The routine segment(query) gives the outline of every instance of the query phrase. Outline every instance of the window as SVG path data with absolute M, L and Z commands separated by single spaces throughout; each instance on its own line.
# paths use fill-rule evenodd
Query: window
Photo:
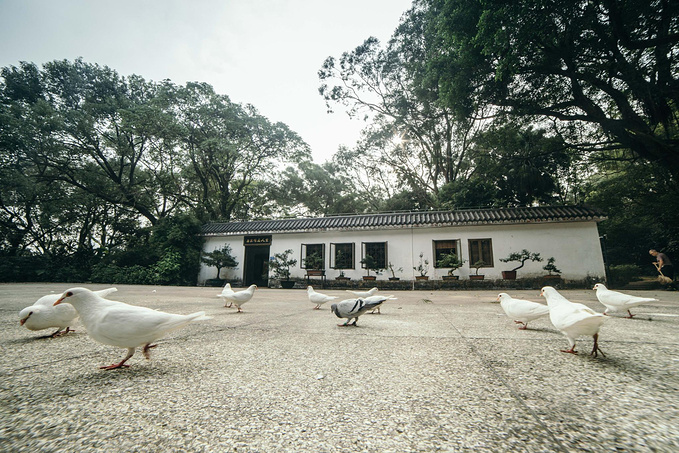
M 330 258 L 331 260 L 330 267 L 336 269 L 354 269 L 354 263 L 355 243 L 330 243 Z
M 442 259 L 443 255 L 454 254 L 461 258 L 458 252 L 458 240 L 439 240 L 437 241 L 433 241 L 434 251 L 434 267 L 436 268 L 440 267 L 437 265 L 438 261 Z
M 469 263 L 472 265 L 480 260 L 481 260 L 485 263 L 482 267 L 493 267 L 492 243 L 491 239 L 469 239 Z
M 302 251 L 301 256 L 302 258 L 301 269 L 325 269 L 325 244 L 302 244 Z
M 387 242 L 371 242 L 367 243 L 362 243 L 362 260 L 369 254 L 375 261 L 376 268 L 382 269 L 386 269 L 387 265 Z M 362 263 L 362 268 L 365 268 L 365 264 Z

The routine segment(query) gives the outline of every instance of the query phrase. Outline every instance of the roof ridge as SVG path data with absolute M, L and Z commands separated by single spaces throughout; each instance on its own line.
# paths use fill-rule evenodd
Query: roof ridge
M 203 226 L 203 235 L 236 234 L 255 234 L 281 232 L 331 230 L 336 229 L 376 229 L 406 227 L 443 226 L 457 226 L 482 223 L 489 224 L 582 221 L 597 221 L 605 219 L 605 214 L 593 208 L 582 206 L 567 205 L 560 206 L 513 207 L 438 211 L 422 211 L 403 213 L 386 213 L 297 218 L 270 219 L 208 223 Z

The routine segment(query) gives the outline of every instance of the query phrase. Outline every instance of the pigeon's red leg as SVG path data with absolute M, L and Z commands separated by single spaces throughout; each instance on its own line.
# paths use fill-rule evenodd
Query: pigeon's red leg
M 317 306 L 313 308 L 316 310 L 320 309 L 320 305 L 317 305 Z
M 577 351 L 575 351 L 575 345 L 573 345 L 570 349 L 566 350 L 559 350 L 562 352 L 566 353 L 577 354 Z
M 147 360 L 150 360 L 150 356 L 149 349 L 157 347 L 159 345 L 155 344 L 151 345 L 150 343 L 145 345 L 142 351 L 144 355 Z
M 61 331 L 62 330 L 58 330 L 50 336 L 53 338 L 58 337 L 66 334 L 69 332 L 74 332 L 76 331 L 69 328 L 71 327 L 67 327 L 65 330 Z
M 628 316 L 624 318 L 631 319 L 632 319 L 634 315 L 632 314 L 630 314 L 632 313 L 628 310 L 627 309 L 629 316 Z
M 523 324 L 520 328 L 519 326 L 519 330 L 527 330 L 527 323 L 521 323 Z
M 597 357 L 599 351 L 605 358 L 605 355 L 602 350 L 598 347 L 598 333 L 593 335 L 594 343 L 592 351 L 592 352 L 589 354 L 595 356 L 593 357 Z
M 128 348 L 128 355 L 120 362 L 116 364 L 105 366 L 100 367 L 100 369 L 109 370 L 126 367 L 125 368 L 131 366 L 124 363 L 131 358 L 134 354 L 135 350 L 135 348 Z

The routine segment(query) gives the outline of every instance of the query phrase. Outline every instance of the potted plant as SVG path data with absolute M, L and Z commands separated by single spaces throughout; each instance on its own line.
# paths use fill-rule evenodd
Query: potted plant
M 423 258 L 423 252 L 420 252 L 419 257 L 419 263 L 417 267 L 412 268 L 420 273 L 420 276 L 416 276 L 416 280 L 428 280 L 429 278 L 427 274 L 429 270 L 429 261 Z
M 304 260 L 304 266 L 306 269 L 308 276 L 320 276 L 324 275 L 324 264 L 322 256 L 318 252 L 314 252 L 306 256 Z
M 544 276 L 543 277 L 543 278 L 548 279 L 559 279 L 561 278 L 560 274 L 561 272 L 555 265 L 555 257 L 551 257 L 547 259 L 547 264 L 542 268 L 547 271 L 548 271 L 548 275 Z
M 366 254 L 366 255 L 360 262 L 367 271 L 367 275 L 363 276 L 363 280 L 376 280 L 376 275 L 370 275 L 371 269 L 374 273 L 379 275 L 383 269 L 379 267 L 375 259 L 370 255 Z
M 472 264 L 471 267 L 475 269 L 475 273 L 474 275 L 470 275 L 470 280 L 483 280 L 485 276 L 483 274 L 479 275 L 478 273 L 480 268 L 484 266 L 485 266 L 486 263 L 482 260 L 478 260 L 478 261 Z
M 500 259 L 500 261 L 505 262 L 519 262 L 520 265 L 509 271 L 502 271 L 502 279 L 516 280 L 517 270 L 523 267 L 528 260 L 535 262 L 535 261 L 539 262 L 543 261 L 539 253 L 532 253 L 526 249 L 524 249 L 520 252 L 512 252 L 508 257 Z
M 343 269 L 341 269 L 339 275 L 340 276 L 335 277 L 335 280 L 340 281 L 349 281 L 350 279 L 348 276 L 347 278 Z
M 290 256 L 293 252 L 292 248 L 280 253 L 276 253 L 268 263 L 269 269 L 273 271 L 274 278 L 278 279 L 280 282 L 282 287 L 286 289 L 290 289 L 294 287 L 295 281 L 290 279 L 290 267 L 294 267 L 297 263 L 297 259 L 291 259 Z
M 449 268 L 448 275 L 441 277 L 445 280 L 458 280 L 459 276 L 453 274 L 454 271 L 458 269 L 463 265 L 465 260 L 461 260 L 456 254 L 452 253 L 448 253 L 442 255 L 441 259 L 436 262 L 436 263 L 439 268 Z
M 201 261 L 208 266 L 213 266 L 217 268 L 217 275 L 216 279 L 210 279 L 206 282 L 211 286 L 224 286 L 224 280 L 220 279 L 220 273 L 222 268 L 234 268 L 239 264 L 231 253 L 232 249 L 227 243 L 222 249 L 217 249 L 211 252 L 206 253 L 201 257 Z
M 390 273 L 391 271 L 392 277 L 389 277 L 389 280 L 392 281 L 398 281 L 401 279 L 400 278 L 395 276 L 395 272 L 402 272 L 403 270 L 403 268 L 402 267 L 395 269 L 393 264 L 390 262 L 389 261 L 388 266 Z

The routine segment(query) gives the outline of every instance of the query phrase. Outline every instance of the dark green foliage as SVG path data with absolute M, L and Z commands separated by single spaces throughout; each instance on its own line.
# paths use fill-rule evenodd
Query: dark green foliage
M 548 271 L 549 276 L 550 275 L 556 274 L 560 274 L 562 272 L 556 267 L 555 263 L 555 259 L 554 257 L 550 257 L 549 259 L 548 257 L 547 264 L 542 268 L 547 271 Z
M 440 268 L 451 268 L 448 272 L 449 275 L 453 275 L 454 271 L 463 266 L 465 260 L 461 260 L 456 254 L 453 253 L 443 254 L 441 259 L 436 262 L 436 266 Z
M 199 235 L 200 231 L 200 224 L 197 219 L 187 215 L 180 215 L 161 219 L 158 224 L 148 230 L 146 234 L 140 234 L 129 244 L 129 248 L 118 253 L 112 252 L 93 268 L 92 281 L 99 282 L 168 285 L 195 285 L 200 263 L 200 255 L 202 248 L 202 239 Z
M 611 266 L 609 269 L 610 287 L 621 287 L 632 281 L 638 280 L 641 275 L 643 275 L 641 268 L 639 266 L 631 264 L 624 264 Z
M 379 275 L 383 269 L 379 267 L 377 262 L 372 255 L 367 254 L 360 262 L 366 270 L 369 277 L 371 271 L 375 272 L 374 273 Z
M 512 252 L 508 257 L 499 259 L 502 262 L 510 262 L 515 261 L 520 263 L 518 266 L 510 271 L 516 271 L 524 266 L 526 261 L 530 260 L 534 262 L 540 262 L 543 260 L 539 253 L 532 253 L 526 249 L 524 249 L 520 252 Z
M 303 162 L 309 158 L 308 146 L 283 123 L 271 123 L 251 106 L 232 103 L 227 96 L 219 95 L 208 84 L 192 83 L 179 87 L 168 81 L 152 82 L 135 75 L 124 78 L 110 68 L 78 60 L 48 62 L 40 68 L 31 62 L 0 69 L 0 255 L 8 258 L 0 280 L 89 280 L 109 282 L 142 282 L 158 284 L 194 284 L 200 264 L 199 224 L 207 221 L 249 217 L 266 211 L 252 208 L 267 205 L 265 187 L 273 170 L 286 161 Z
M 606 176 L 594 181 L 587 199 L 588 203 L 602 209 L 609 218 L 600 224 L 599 229 L 605 240 L 605 244 L 610 265 L 634 264 L 640 267 L 644 275 L 656 275 L 655 268 L 650 264 L 654 259 L 648 253 L 649 249 L 654 248 L 667 253 L 671 259 L 679 256 L 679 188 L 673 182 L 669 174 L 659 166 L 639 163 L 631 163 L 621 165 L 609 166 Z

